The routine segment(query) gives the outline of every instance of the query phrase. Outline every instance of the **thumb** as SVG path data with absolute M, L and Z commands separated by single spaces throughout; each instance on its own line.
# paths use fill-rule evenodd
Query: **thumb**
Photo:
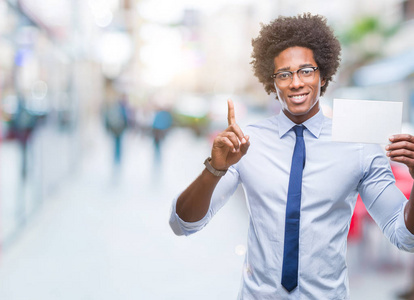
M 246 142 L 241 144 L 240 146 L 240 150 L 243 155 L 245 155 L 246 154 L 248 149 L 250 145 L 250 140 L 248 135 L 247 135 L 243 138 L 245 138 Z

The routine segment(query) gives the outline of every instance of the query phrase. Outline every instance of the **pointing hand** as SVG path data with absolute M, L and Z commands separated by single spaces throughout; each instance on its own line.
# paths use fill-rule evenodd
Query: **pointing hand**
M 232 165 L 236 163 L 246 154 L 250 144 L 249 140 L 249 136 L 245 136 L 240 128 L 236 123 L 234 105 L 230 98 L 228 101 L 228 125 L 227 129 L 220 133 L 214 140 L 212 150 L 212 159 L 211 164 L 215 169 L 220 170 L 226 170 Z

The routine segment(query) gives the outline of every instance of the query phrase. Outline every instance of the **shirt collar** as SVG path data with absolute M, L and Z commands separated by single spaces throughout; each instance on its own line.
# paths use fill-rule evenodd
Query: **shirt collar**
M 324 121 L 324 117 L 323 113 L 321 109 L 320 108 L 317 114 L 316 114 L 312 117 L 304 122 L 303 124 L 309 131 L 314 137 L 319 138 L 323 125 Z M 281 112 L 277 117 L 278 126 L 279 132 L 279 137 L 282 138 L 293 126 L 298 125 L 292 121 L 287 117 L 283 111 L 281 111 Z

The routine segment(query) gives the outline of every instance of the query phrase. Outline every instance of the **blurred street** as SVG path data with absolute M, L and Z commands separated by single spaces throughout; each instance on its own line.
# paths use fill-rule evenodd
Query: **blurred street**
M 242 196 L 235 197 L 208 227 L 198 235 L 188 238 L 175 236 L 168 225 L 170 205 L 173 197 L 201 171 L 203 159 L 209 154 L 208 143 L 195 137 L 187 130 L 175 130 L 167 139 L 163 149 L 162 160 L 158 166 L 154 165 L 152 140 L 148 137 L 126 136 L 124 163 L 119 170 L 113 169 L 110 142 L 104 134 L 98 134 L 79 171 L 60 187 L 47 201 L 47 206 L 27 225 L 27 229 L 1 257 L 0 274 L 0 299 L 202 299 L 235 299 L 237 294 L 243 258 L 247 225 L 247 215 L 244 209 Z
M 162 149 L 162 161 L 155 164 L 152 140 L 149 136 L 129 134 L 125 137 L 125 148 L 123 164 L 114 169 L 112 163 L 111 143 L 104 131 L 96 130 L 96 137 L 91 142 L 78 171 L 62 183 L 60 187 L 45 200 L 45 206 L 29 222 L 25 231 L 1 254 L 0 275 L 0 299 L 15 300 L 95 299 L 99 300 L 114 299 L 189 299 L 236 299 L 244 256 L 247 226 L 247 215 L 242 191 L 238 190 L 234 196 L 205 229 L 191 237 L 176 237 L 169 228 L 168 220 L 171 201 L 203 168 L 202 161 L 209 153 L 209 142 L 205 139 L 196 137 L 190 130 L 176 128 L 166 139 Z M 381 252 L 391 260 L 394 252 L 383 248 L 389 245 L 380 235 L 365 242 L 371 254 L 359 257 L 364 243 L 351 246 L 349 250 L 350 282 L 352 299 L 361 300 L 371 299 L 382 300 L 391 300 L 409 284 L 409 261 L 398 251 L 398 259 L 401 263 L 379 272 L 375 260 L 381 256 Z

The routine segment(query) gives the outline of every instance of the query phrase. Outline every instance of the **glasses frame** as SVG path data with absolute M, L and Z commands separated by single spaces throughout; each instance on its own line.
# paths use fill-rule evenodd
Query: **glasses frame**
M 293 80 L 294 73 L 296 73 L 299 79 L 303 82 L 304 82 L 300 76 L 298 72 L 304 69 L 313 69 L 314 72 L 316 72 L 318 69 L 319 71 L 319 67 L 309 66 L 306 67 L 300 68 L 294 71 L 280 71 L 275 73 L 271 75 L 271 78 L 273 78 L 275 82 L 279 84 L 280 85 L 276 79 L 277 75 L 281 73 L 290 73 L 290 81 L 286 86 L 290 84 Z M 315 75 L 315 73 L 314 73 L 314 77 Z

